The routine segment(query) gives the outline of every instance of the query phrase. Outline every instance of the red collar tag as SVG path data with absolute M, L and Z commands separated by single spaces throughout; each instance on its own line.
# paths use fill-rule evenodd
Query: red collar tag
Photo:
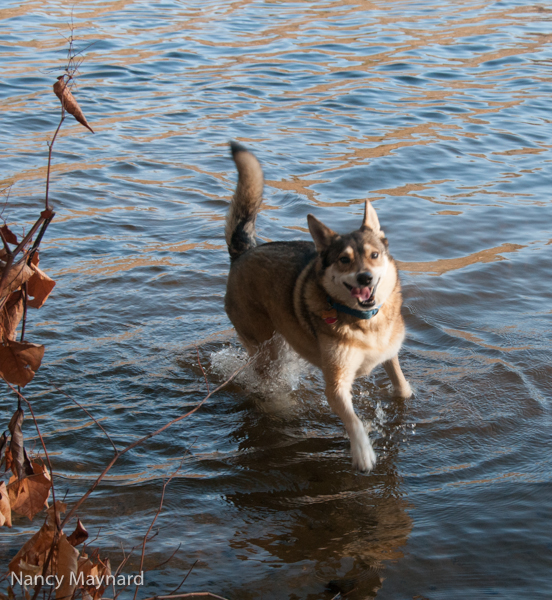
M 337 310 L 335 309 L 330 309 L 332 310 L 322 311 L 321 316 L 326 323 L 329 324 L 335 324 L 337 321 Z

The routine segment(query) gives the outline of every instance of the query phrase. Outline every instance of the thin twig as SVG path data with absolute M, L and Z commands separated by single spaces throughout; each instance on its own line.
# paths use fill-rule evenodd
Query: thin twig
M 199 559 L 195 559 L 197 560 L 193 563 L 188 572 L 179 585 L 171 593 L 170 591 L 170 595 L 174 595 L 180 589 L 187 579 L 196 565 L 199 561 Z
M 165 560 L 160 563 L 157 564 L 152 568 L 148 570 L 154 571 L 158 569 L 159 567 L 163 566 L 172 560 L 177 553 L 180 549 L 183 543 L 179 543 L 179 544 L 175 551 Z
M 204 378 L 207 388 L 207 392 L 211 391 L 210 390 L 209 382 L 205 371 L 201 363 L 199 352 L 199 349 L 196 345 L 196 349 L 198 361 L 199 366 L 203 374 Z
M 20 341 L 22 343 L 24 342 L 24 338 L 26 325 L 27 315 L 28 290 L 27 285 L 27 281 L 21 286 L 21 290 L 23 295 L 23 312 L 21 332 Z
M 0 230 L 0 236 L 2 240 L 6 254 L 7 255 L 11 254 L 11 251 L 3 233 L 1 227 Z
M 85 412 L 96 424 L 102 431 L 104 433 L 111 444 L 114 450 L 115 454 L 118 452 L 117 448 L 115 444 L 107 432 L 104 428 L 96 419 L 92 414 L 70 395 L 60 388 L 55 384 L 50 381 L 49 380 L 49 384 L 53 387 L 59 392 L 63 394 Z
M 90 547 L 90 545 L 94 543 L 99 537 L 103 526 L 100 526 L 98 529 L 97 533 L 95 538 L 89 541 L 87 539 L 87 543 L 84 544 L 83 548 L 86 547 Z
M 46 184 L 45 201 L 45 209 L 50 210 L 48 198 L 49 194 L 49 187 L 51 167 L 51 163 L 52 151 L 56 138 L 65 118 L 65 110 L 62 102 L 61 114 L 61 118 L 52 140 L 48 145 L 49 149 L 48 159 L 47 174 Z
M 0 189 L 0 194 L 2 194 L 6 193 L 6 200 L 0 212 L 0 217 L 4 221 L 4 225 L 6 222 L 3 216 L 5 210 L 9 201 L 10 192 L 13 185 L 12 183 L 5 188 L 1 190 Z

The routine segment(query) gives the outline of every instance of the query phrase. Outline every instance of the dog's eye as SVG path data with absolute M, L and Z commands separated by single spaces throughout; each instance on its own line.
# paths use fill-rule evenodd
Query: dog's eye
M 346 264 L 350 263 L 351 261 L 351 259 L 350 258 L 346 256 L 343 256 L 339 259 L 341 263 Z
M 373 259 L 377 259 L 379 257 L 379 253 L 378 252 L 374 252 L 371 254 L 371 258 Z

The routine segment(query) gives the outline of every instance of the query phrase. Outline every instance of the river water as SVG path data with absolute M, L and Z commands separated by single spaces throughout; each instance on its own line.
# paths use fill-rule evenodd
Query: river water
M 360 225 L 363 200 L 372 199 L 401 270 L 408 335 L 402 353 L 403 369 L 416 392 L 410 401 L 393 400 L 382 369 L 355 384 L 356 408 L 363 419 L 372 422 L 378 465 L 372 474 L 351 471 L 348 440 L 325 402 L 321 374 L 289 355 L 284 374 L 265 385 L 247 371 L 188 418 L 121 458 L 79 513 L 101 554 L 116 565 L 141 541 L 159 505 L 164 480 L 181 467 L 166 489 L 164 505 L 146 549 L 144 597 L 172 592 L 195 563 L 180 592 L 210 591 L 231 599 L 332 599 L 340 589 L 352 600 L 375 598 L 382 600 L 548 599 L 552 597 L 552 428 L 550 347 L 552 230 L 551 179 L 552 8 L 546 2 L 477 0 L 165 1 L 103 1 L 3 0 L 0 10 L 0 157 L 2 188 L 12 185 L 4 215 L 17 231 L 29 227 L 43 206 L 48 144 L 59 121 L 59 103 L 50 88 L 64 68 L 72 21 L 76 48 L 83 58 L 75 94 L 96 135 L 68 119 L 54 147 L 51 198 L 56 214 L 43 243 L 41 267 L 58 281 L 47 305 L 29 315 L 27 340 L 46 344 L 45 364 L 24 391 L 33 404 L 53 461 L 57 491 L 70 505 L 87 489 L 112 456 L 112 446 L 92 420 L 54 386 L 61 388 L 88 409 L 121 448 L 196 405 L 208 392 L 198 358 L 213 389 L 246 360 L 222 307 L 229 261 L 223 239 L 223 222 L 236 179 L 227 141 L 237 139 L 256 153 L 266 173 L 265 208 L 257 222 L 262 240 L 307 240 L 306 215 L 310 212 L 343 233 Z M 3 567 L 41 523 L 17 517 L 11 530 L 2 530 L 0 558 Z M 23 426 L 29 447 L 41 452 L 31 419 Z M 12 394 L 4 396 L 1 417 L 5 425 L 16 404 Z M 139 548 L 123 568 L 129 576 L 140 570 Z

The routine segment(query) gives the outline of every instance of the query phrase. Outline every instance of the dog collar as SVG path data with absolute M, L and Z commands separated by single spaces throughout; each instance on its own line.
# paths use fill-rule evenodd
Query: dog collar
M 327 296 L 327 303 L 331 306 L 331 310 L 325 311 L 321 314 L 326 323 L 331 324 L 335 323 L 337 320 L 337 312 L 339 312 L 347 314 L 363 320 L 368 320 L 377 315 L 382 305 L 382 304 L 369 310 L 363 311 L 355 309 L 333 301 L 330 296 Z

